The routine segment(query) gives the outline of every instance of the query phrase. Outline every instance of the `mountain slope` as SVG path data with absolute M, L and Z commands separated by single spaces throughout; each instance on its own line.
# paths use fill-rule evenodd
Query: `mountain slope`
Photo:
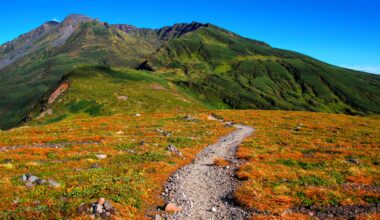
M 152 78 L 161 80 L 166 85 L 170 85 L 167 95 L 168 103 L 160 101 L 159 93 L 150 91 L 151 84 L 146 87 L 132 86 L 136 93 L 150 98 L 153 102 L 146 102 L 145 107 L 157 102 L 156 111 L 162 109 L 203 107 L 216 108 L 305 110 L 357 114 L 380 113 L 380 76 L 362 73 L 329 65 L 298 53 L 273 48 L 262 42 L 245 38 L 210 24 L 202 24 L 194 22 L 190 24 L 178 24 L 158 29 L 137 28 L 130 25 L 113 25 L 81 15 L 70 15 L 62 23 L 48 22 L 36 29 L 12 41 L 0 46 L 0 129 L 7 129 L 29 120 L 41 122 L 75 114 L 61 103 L 46 104 L 49 97 L 66 79 L 73 85 L 79 85 L 88 78 L 89 83 L 94 78 L 91 73 L 103 75 L 99 80 L 109 79 L 109 73 L 114 71 L 141 77 L 145 83 Z M 121 105 L 110 102 L 101 114 L 111 114 L 121 112 L 136 112 L 146 108 L 136 102 Z M 133 80 L 120 80 L 116 77 L 112 79 L 103 91 L 103 103 L 106 97 L 115 97 L 115 85 L 129 86 Z M 72 97 L 65 105 L 79 98 L 92 103 L 91 98 L 96 93 L 95 89 L 76 90 L 72 86 L 65 95 L 76 91 L 82 93 Z M 37 119 L 41 112 L 52 106 L 54 114 L 43 119 Z M 188 101 L 177 102 L 178 96 Z M 151 71 L 132 71 L 131 69 L 146 70 Z
M 380 113 L 380 76 L 368 74 L 332 66 L 298 53 L 273 48 L 264 43 L 248 39 L 211 25 L 199 29 L 179 38 L 167 42 L 145 65 L 162 73 L 172 72 L 169 77 L 179 85 L 197 93 L 204 101 L 213 103 L 218 107 L 223 106 L 242 109 L 249 108 L 272 109 L 303 110 L 348 113 Z

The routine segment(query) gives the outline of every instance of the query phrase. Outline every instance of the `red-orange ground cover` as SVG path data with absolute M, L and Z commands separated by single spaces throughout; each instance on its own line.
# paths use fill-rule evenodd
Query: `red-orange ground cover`
M 213 142 L 233 129 L 224 127 L 218 122 L 207 120 L 207 113 L 192 113 L 199 121 L 186 121 L 183 114 L 164 113 L 157 114 L 143 115 L 139 117 L 124 115 L 104 117 L 71 119 L 48 125 L 16 128 L 10 131 L 0 132 L 0 146 L 29 145 L 35 143 L 75 143 L 61 148 L 21 148 L 0 153 L 0 194 L 2 201 L 0 208 L 0 218 L 45 219 L 76 218 L 81 219 L 86 217 L 77 215 L 76 209 L 82 202 L 87 203 L 95 201 L 100 197 L 105 197 L 119 210 L 115 218 L 124 219 L 134 219 L 147 218 L 147 214 L 155 212 L 158 205 L 164 205 L 161 197 L 162 187 L 171 173 L 190 161 L 203 147 Z M 60 183 L 62 187 L 54 189 L 42 184 L 29 189 L 19 179 L 20 175 L 30 173 L 44 179 L 54 179 Z M 175 155 L 166 150 L 168 144 L 173 144 L 183 153 L 183 157 Z M 102 160 L 97 158 L 95 154 L 104 154 L 108 157 Z
M 365 117 L 320 113 L 276 111 L 216 111 L 217 115 L 234 122 L 249 125 L 256 129 L 254 135 L 246 140 L 239 149 L 237 153 L 238 157 L 248 161 L 238 171 L 237 176 L 244 181 L 236 193 L 236 198 L 243 205 L 261 211 L 265 211 L 280 216 L 286 210 L 293 207 L 313 205 L 319 207 L 328 207 L 334 205 L 351 205 L 358 204 L 379 203 L 380 195 L 378 190 L 380 186 L 380 118 L 375 116 Z

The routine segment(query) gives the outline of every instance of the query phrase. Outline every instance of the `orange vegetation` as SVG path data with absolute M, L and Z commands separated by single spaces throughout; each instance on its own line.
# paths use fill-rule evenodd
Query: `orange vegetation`
M 380 180 L 380 118 L 375 116 L 371 117 L 363 117 L 321 113 L 274 111 L 216 111 L 217 115 L 227 120 L 252 126 L 256 129 L 254 135 L 246 140 L 240 147 L 237 153 L 238 157 L 247 161 L 237 172 L 237 177 L 244 181 L 235 194 L 236 198 L 242 205 L 262 211 L 268 211 L 275 214 L 281 214 L 287 209 L 297 206 L 311 205 L 320 206 L 378 203 L 380 196 L 378 192 L 371 190 L 371 186 L 380 186 Z

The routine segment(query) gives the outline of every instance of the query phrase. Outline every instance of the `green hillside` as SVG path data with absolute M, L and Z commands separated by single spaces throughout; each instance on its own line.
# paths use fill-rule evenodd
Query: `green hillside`
M 126 25 L 112 25 L 81 15 L 70 15 L 62 23 L 48 22 L 36 29 L 12 41 L 0 46 L 0 129 L 7 129 L 31 120 L 31 123 L 46 123 L 81 114 L 86 114 L 90 116 L 115 114 L 125 112 L 133 113 L 148 112 L 176 109 L 221 108 L 246 109 L 270 109 L 301 110 L 356 114 L 380 113 L 380 76 L 335 67 L 298 53 L 273 48 L 262 42 L 245 38 L 210 24 L 202 24 L 194 22 L 190 24 L 178 24 L 158 29 L 147 29 Z M 49 96 L 66 79 L 71 85 L 68 91 L 56 102 L 51 105 L 46 105 Z M 49 107 L 54 113 L 42 118 L 38 116 Z M 128 101 L 117 99 L 117 96 L 128 96 Z
M 51 105 L 45 105 L 44 110 L 51 109 L 49 114 L 45 114 L 44 117 L 40 117 L 40 112 L 37 111 L 33 116 L 34 120 L 29 123 L 33 124 L 42 124 L 60 121 L 67 118 L 78 117 L 87 117 L 111 115 L 120 113 L 139 114 L 161 112 L 166 112 L 203 109 L 203 105 L 193 98 L 183 92 L 174 85 L 163 79 L 145 72 L 126 68 L 120 68 L 112 69 L 100 66 L 86 66 L 75 69 L 65 77 L 65 81 L 70 81 L 70 87 L 67 92 Z
M 333 66 L 304 55 L 289 51 L 273 48 L 264 43 L 243 38 L 225 30 L 210 25 L 207 27 L 201 28 L 182 37 L 174 39 L 166 43 L 150 60 L 145 66 L 154 69 L 177 84 L 198 94 L 199 98 L 205 102 L 212 103 L 217 107 L 224 106 L 241 109 L 275 109 L 319 111 L 341 113 L 380 113 L 380 76 L 358 72 Z

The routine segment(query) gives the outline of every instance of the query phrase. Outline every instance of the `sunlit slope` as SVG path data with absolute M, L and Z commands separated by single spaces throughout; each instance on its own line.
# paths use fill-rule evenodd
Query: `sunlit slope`
M 145 66 L 147 69 L 152 68 L 161 73 L 183 87 L 197 93 L 202 100 L 212 103 L 217 107 L 221 106 L 242 109 L 252 108 L 257 109 L 270 109 L 303 110 L 343 113 L 380 113 L 380 76 L 358 72 L 333 66 L 298 53 L 274 48 L 262 42 L 247 39 L 217 27 L 209 25 L 168 42 L 155 54 Z
M 51 35 L 56 32 L 52 31 L 44 35 L 43 42 L 38 45 L 42 46 L 29 54 L 26 54 L 13 63 L 0 70 L 0 128 L 10 128 L 22 122 L 30 119 L 29 113 L 40 110 L 46 99 L 57 87 L 67 74 L 79 66 L 86 65 L 121 66 L 137 67 L 143 61 L 142 57 L 145 57 L 153 48 L 144 42 L 115 28 L 106 28 L 102 23 L 95 21 L 86 21 L 77 24 L 71 34 L 62 45 L 54 45 L 54 39 Z
M 30 123 L 45 123 L 58 121 L 67 118 L 74 117 L 110 115 L 119 113 L 140 114 L 158 112 L 180 112 L 186 110 L 198 110 L 203 108 L 202 103 L 183 92 L 181 89 L 167 81 L 143 71 L 138 71 L 126 68 L 116 68 L 112 69 L 98 66 L 90 66 L 76 69 L 67 75 L 64 82 L 69 82 L 70 86 L 68 90 L 57 99 L 54 103 L 45 106 L 45 111 L 51 111 L 43 117 L 38 116 L 39 112 L 36 112 L 35 119 Z

